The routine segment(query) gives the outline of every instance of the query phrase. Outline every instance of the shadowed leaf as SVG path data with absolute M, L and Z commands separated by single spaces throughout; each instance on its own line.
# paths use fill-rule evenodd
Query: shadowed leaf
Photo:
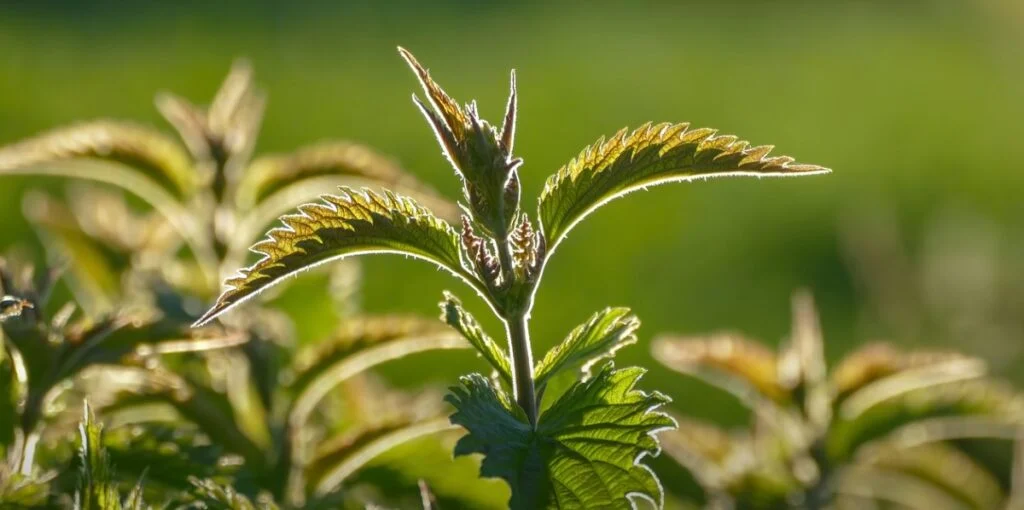
M 748 143 L 729 135 L 716 136 L 716 129 L 690 129 L 688 124 L 645 124 L 632 132 L 623 129 L 606 141 L 602 139 L 582 151 L 579 156 L 548 179 L 540 196 L 539 217 L 551 251 L 571 228 L 589 213 L 605 203 L 630 192 L 664 183 L 722 176 L 777 176 L 825 173 L 828 169 L 814 165 L 794 164 L 793 159 L 786 156 L 768 157 L 771 146 L 750 147 Z
M 541 416 L 535 431 L 502 391 L 492 386 L 487 379 L 477 374 L 464 377 L 448 399 L 457 409 L 450 419 L 469 431 L 455 447 L 455 455 L 484 454 L 481 476 L 503 478 L 512 488 L 511 509 L 634 508 L 632 499 L 645 499 L 661 507 L 662 489 L 656 477 L 641 461 L 644 456 L 658 454 L 659 446 L 654 433 L 675 426 L 671 417 L 653 410 L 670 400 L 659 393 L 647 394 L 633 388 L 644 371 L 638 368 L 614 369 L 609 361 L 592 377 L 573 386 Z
M 637 342 L 636 331 L 640 325 L 640 320 L 626 308 L 607 308 L 594 314 L 584 323 L 574 328 L 560 344 L 551 349 L 537 365 L 534 372 L 535 385 L 542 388 L 549 378 L 562 370 L 581 365 L 583 373 L 589 373 L 590 367 L 601 360 L 613 357 L 618 349 Z
M 325 195 L 322 203 L 300 205 L 298 214 L 281 217 L 284 227 L 271 230 L 265 240 L 253 246 L 252 250 L 263 255 L 262 259 L 226 282 L 227 288 L 214 305 L 196 324 L 203 324 L 268 287 L 295 273 L 344 256 L 375 253 L 396 253 L 433 262 L 439 266 L 460 275 L 464 273 L 457 234 L 450 226 L 411 199 L 386 192 L 382 195 L 366 190 L 362 193 L 343 187 L 341 196 Z

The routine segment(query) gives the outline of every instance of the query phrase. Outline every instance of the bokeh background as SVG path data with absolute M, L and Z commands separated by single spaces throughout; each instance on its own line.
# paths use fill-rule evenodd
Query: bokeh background
M 453 199 L 459 186 L 426 125 L 408 98 L 418 85 L 395 51 L 399 43 L 413 51 L 451 95 L 463 101 L 477 99 L 486 118 L 498 119 L 503 111 L 509 68 L 518 70 L 520 106 L 517 152 L 526 159 L 521 171 L 526 208 L 532 209 L 545 178 L 597 137 L 650 120 L 710 126 L 835 171 L 829 176 L 787 180 L 721 180 L 656 188 L 613 203 L 579 226 L 557 252 L 535 306 L 533 329 L 538 355 L 594 311 L 607 305 L 631 306 L 643 321 L 640 344 L 620 352 L 621 362 L 651 367 L 643 386 L 671 394 L 678 412 L 735 424 L 745 418 L 737 403 L 655 364 L 648 353 L 649 339 L 662 332 L 693 334 L 724 329 L 739 330 L 775 346 L 789 331 L 789 294 L 801 286 L 812 290 L 821 308 L 828 356 L 833 360 L 866 341 L 883 339 L 907 345 L 952 347 L 988 358 L 998 374 L 1023 383 L 1024 319 L 1024 5 L 1020 0 L 767 2 L 729 0 L 717 2 L 382 2 L 365 5 L 258 2 L 0 2 L 0 145 L 70 122 L 103 117 L 135 119 L 164 127 L 151 102 L 155 91 L 169 90 L 198 101 L 211 97 L 235 57 L 249 58 L 270 100 L 257 152 L 285 151 L 319 139 L 348 138 L 374 145 Z M 465 288 L 427 265 L 392 256 L 365 260 L 363 309 L 434 314 L 443 289 L 455 290 L 482 319 L 487 311 Z M 22 214 L 21 196 L 30 188 L 61 189 L 59 181 L 8 178 L 0 183 L 0 249 L 18 245 L 43 253 Z M 401 385 L 448 384 L 460 373 L 484 368 L 469 355 L 445 353 L 398 361 L 385 372 Z M 308 301 L 316 282 L 293 287 L 280 302 L 294 314 L 300 335 L 315 339 L 332 326 L 332 311 Z M 670 490 L 687 482 L 666 462 L 658 462 Z

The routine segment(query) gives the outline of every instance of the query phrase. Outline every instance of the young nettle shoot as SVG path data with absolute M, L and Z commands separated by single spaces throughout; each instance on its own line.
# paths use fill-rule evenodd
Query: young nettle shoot
M 693 129 L 687 124 L 648 124 L 597 142 L 549 178 L 541 193 L 536 217 L 521 208 L 519 170 L 523 161 L 513 154 L 517 102 L 515 76 L 502 125 L 497 127 L 480 118 L 475 103 L 462 106 L 446 94 L 408 50 L 399 50 L 423 86 L 427 102 L 414 98 L 463 184 L 462 223 L 456 228 L 410 198 L 392 192 L 342 188 L 340 194 L 321 196 L 322 202 L 303 205 L 252 249 L 264 257 L 226 282 L 228 288 L 197 324 L 204 324 L 261 291 L 309 267 L 356 254 L 395 253 L 425 260 L 449 271 L 474 289 L 505 324 L 506 352 L 449 293 L 441 304 L 444 320 L 457 329 L 478 349 L 497 375 L 491 378 L 476 373 L 463 377 L 447 400 L 457 409 L 450 420 L 469 431 L 455 446 L 456 455 L 483 453 L 482 476 L 503 478 L 511 487 L 511 508 L 632 508 L 639 498 L 661 506 L 662 492 L 658 479 L 640 460 L 660 450 L 654 433 L 674 426 L 673 420 L 656 409 L 669 400 L 665 395 L 633 389 L 645 370 L 635 367 L 616 369 L 609 360 L 618 348 L 636 341 L 637 318 L 625 308 L 610 308 L 597 312 L 535 365 L 531 351 L 529 318 L 547 261 L 571 228 L 598 207 L 629 192 L 659 184 L 720 176 L 781 176 L 826 173 L 825 167 L 795 164 L 793 158 L 768 155 L 772 147 L 754 146 L 711 129 Z M 551 376 L 565 370 L 579 370 L 580 378 L 540 414 L 538 399 Z

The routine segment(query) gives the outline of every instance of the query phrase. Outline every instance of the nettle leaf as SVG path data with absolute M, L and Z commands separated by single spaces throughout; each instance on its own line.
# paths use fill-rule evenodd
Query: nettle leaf
M 458 409 L 450 421 L 466 428 L 469 433 L 456 444 L 455 455 L 484 454 L 481 476 L 503 478 L 512 488 L 510 507 L 514 509 L 559 508 L 610 508 L 633 509 L 635 499 L 647 499 L 660 507 L 663 497 L 661 485 L 651 470 L 640 462 L 645 455 L 657 455 L 660 449 L 654 433 L 676 426 L 670 417 L 654 410 L 671 399 L 657 392 L 645 393 L 633 388 L 645 370 L 635 367 L 615 370 L 609 361 L 592 377 L 573 386 L 540 417 L 537 428 L 533 429 L 507 395 L 479 374 L 467 375 L 446 399 Z
M 278 510 L 278 505 L 269 497 L 261 497 L 254 503 L 247 497 L 229 486 L 220 484 L 212 480 L 191 477 L 190 481 L 194 488 L 192 495 L 202 506 L 198 507 L 208 510 Z
M 2 331 L 0 331 L 0 458 L 7 454 L 6 448 L 13 443 L 15 435 L 15 425 L 18 415 L 18 387 L 20 383 L 17 378 L 14 362 L 7 350 Z
M 9 471 L 9 467 L 0 465 L 0 508 L 7 510 L 24 510 L 48 508 L 48 502 L 50 494 L 50 480 Z
M 442 314 L 441 319 L 450 326 L 459 331 L 491 366 L 504 381 L 511 386 L 512 378 L 509 358 L 505 351 L 487 334 L 472 315 L 462 307 L 461 302 L 452 294 L 444 292 L 444 300 L 440 304 Z
M 786 156 L 769 157 L 772 146 L 749 147 L 749 143 L 730 135 L 716 136 L 717 130 L 704 128 L 691 130 L 689 124 L 649 123 L 631 132 L 623 129 L 606 141 L 602 139 L 582 151 L 580 155 L 548 179 L 540 196 L 539 215 L 544 234 L 552 251 L 573 226 L 594 210 L 609 201 L 633 191 L 668 182 L 680 182 L 720 176 L 777 176 L 825 173 L 830 170 L 816 165 L 794 164 L 794 159 Z
M 53 163 L 81 160 L 89 160 L 123 164 L 133 169 L 143 178 L 159 187 L 163 191 L 180 200 L 190 195 L 195 188 L 197 180 L 188 154 L 168 136 L 151 128 L 133 123 L 103 120 L 91 122 L 54 130 L 0 149 L 0 174 L 53 174 Z M 59 175 L 78 177 L 109 182 L 109 179 L 88 177 L 91 171 L 82 168 L 80 176 L 73 169 Z M 128 187 L 129 182 L 112 184 Z
M 637 342 L 636 331 L 640 325 L 639 319 L 627 308 L 607 308 L 594 314 L 584 323 L 574 328 L 563 342 L 551 349 L 537 365 L 534 372 L 535 385 L 542 388 L 549 378 L 562 370 L 581 365 L 583 373 L 588 373 L 591 366 L 600 361 L 614 356 L 618 349 Z
M 310 492 L 322 496 L 336 490 L 355 472 L 378 456 L 400 444 L 425 436 L 454 428 L 446 417 L 424 421 L 408 420 L 399 420 L 365 429 L 344 433 L 323 443 L 312 460 L 304 471 L 305 480 Z
M 775 353 L 757 342 L 734 333 L 724 332 L 705 337 L 681 338 L 668 336 L 656 339 L 652 347 L 652 353 L 657 360 L 671 369 L 684 374 L 691 375 L 737 396 L 744 403 L 750 405 L 765 397 L 777 401 L 788 399 L 788 391 L 779 383 L 778 362 Z
M 346 256 L 377 253 L 396 253 L 428 261 L 472 282 L 463 268 L 457 234 L 451 226 L 411 199 L 386 191 L 382 195 L 369 190 L 357 191 L 343 187 L 341 195 L 323 195 L 323 203 L 299 205 L 299 213 L 280 218 L 285 226 L 270 231 L 265 240 L 253 246 L 252 251 L 264 255 L 262 259 L 226 281 L 227 288 L 214 305 L 196 324 L 203 324 L 287 277 L 320 264 Z
M 349 378 L 379 364 L 414 353 L 437 349 L 463 349 L 469 347 L 455 331 L 436 321 L 410 317 L 391 316 L 354 318 L 345 322 L 332 338 L 298 353 L 290 371 L 292 379 L 288 386 L 295 398 L 289 413 L 293 426 L 302 426 L 315 407 L 330 391 Z
M 463 191 L 472 217 L 491 235 L 502 237 L 510 230 L 518 214 L 521 190 L 517 170 L 523 160 L 512 156 L 517 104 L 515 73 L 511 75 L 510 94 L 502 127 L 500 131 L 479 116 L 475 102 L 471 102 L 464 108 L 444 92 L 430 76 L 429 72 L 405 49 L 399 47 L 399 52 L 416 74 L 432 107 L 425 106 L 415 95 L 413 99 L 431 125 L 447 157 L 463 181 Z
M 121 504 L 120 497 L 106 451 L 103 446 L 103 426 L 96 422 L 90 408 L 87 403 L 84 408 L 84 417 L 79 427 L 80 439 L 80 448 L 79 453 L 81 464 L 79 487 L 75 495 L 75 510 L 121 510 Z
M 940 443 L 934 443 L 908 448 L 894 448 L 881 444 L 860 456 L 864 462 L 884 472 L 894 471 L 917 477 L 931 483 L 972 508 L 980 510 L 1000 508 L 1005 495 L 995 474 L 977 463 L 972 457 L 956 447 Z
M 412 190 L 423 190 L 422 185 L 395 162 L 364 145 L 346 141 L 331 141 L 308 146 L 289 154 L 271 155 L 261 157 L 252 162 L 247 170 L 241 175 L 235 195 L 236 207 L 244 211 L 254 207 L 271 196 L 289 187 L 307 180 L 325 177 L 337 179 L 364 179 L 384 186 L 390 189 L 401 188 Z

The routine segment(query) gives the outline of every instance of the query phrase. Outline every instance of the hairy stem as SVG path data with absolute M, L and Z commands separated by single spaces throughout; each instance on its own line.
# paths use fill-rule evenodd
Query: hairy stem
M 538 408 L 533 374 L 534 370 L 528 324 L 529 307 L 527 303 L 517 303 L 513 311 L 503 317 L 506 327 L 513 368 L 512 374 L 516 400 L 527 416 L 532 426 L 536 426 L 537 422 Z M 506 285 L 510 285 L 515 276 L 513 262 L 506 233 L 497 240 L 499 260 Z
M 538 410 L 535 387 L 533 377 L 533 362 L 529 338 L 528 319 L 526 313 L 522 313 L 513 317 L 506 319 L 507 332 L 513 364 L 513 381 L 517 403 L 523 409 L 532 425 L 536 427 Z

